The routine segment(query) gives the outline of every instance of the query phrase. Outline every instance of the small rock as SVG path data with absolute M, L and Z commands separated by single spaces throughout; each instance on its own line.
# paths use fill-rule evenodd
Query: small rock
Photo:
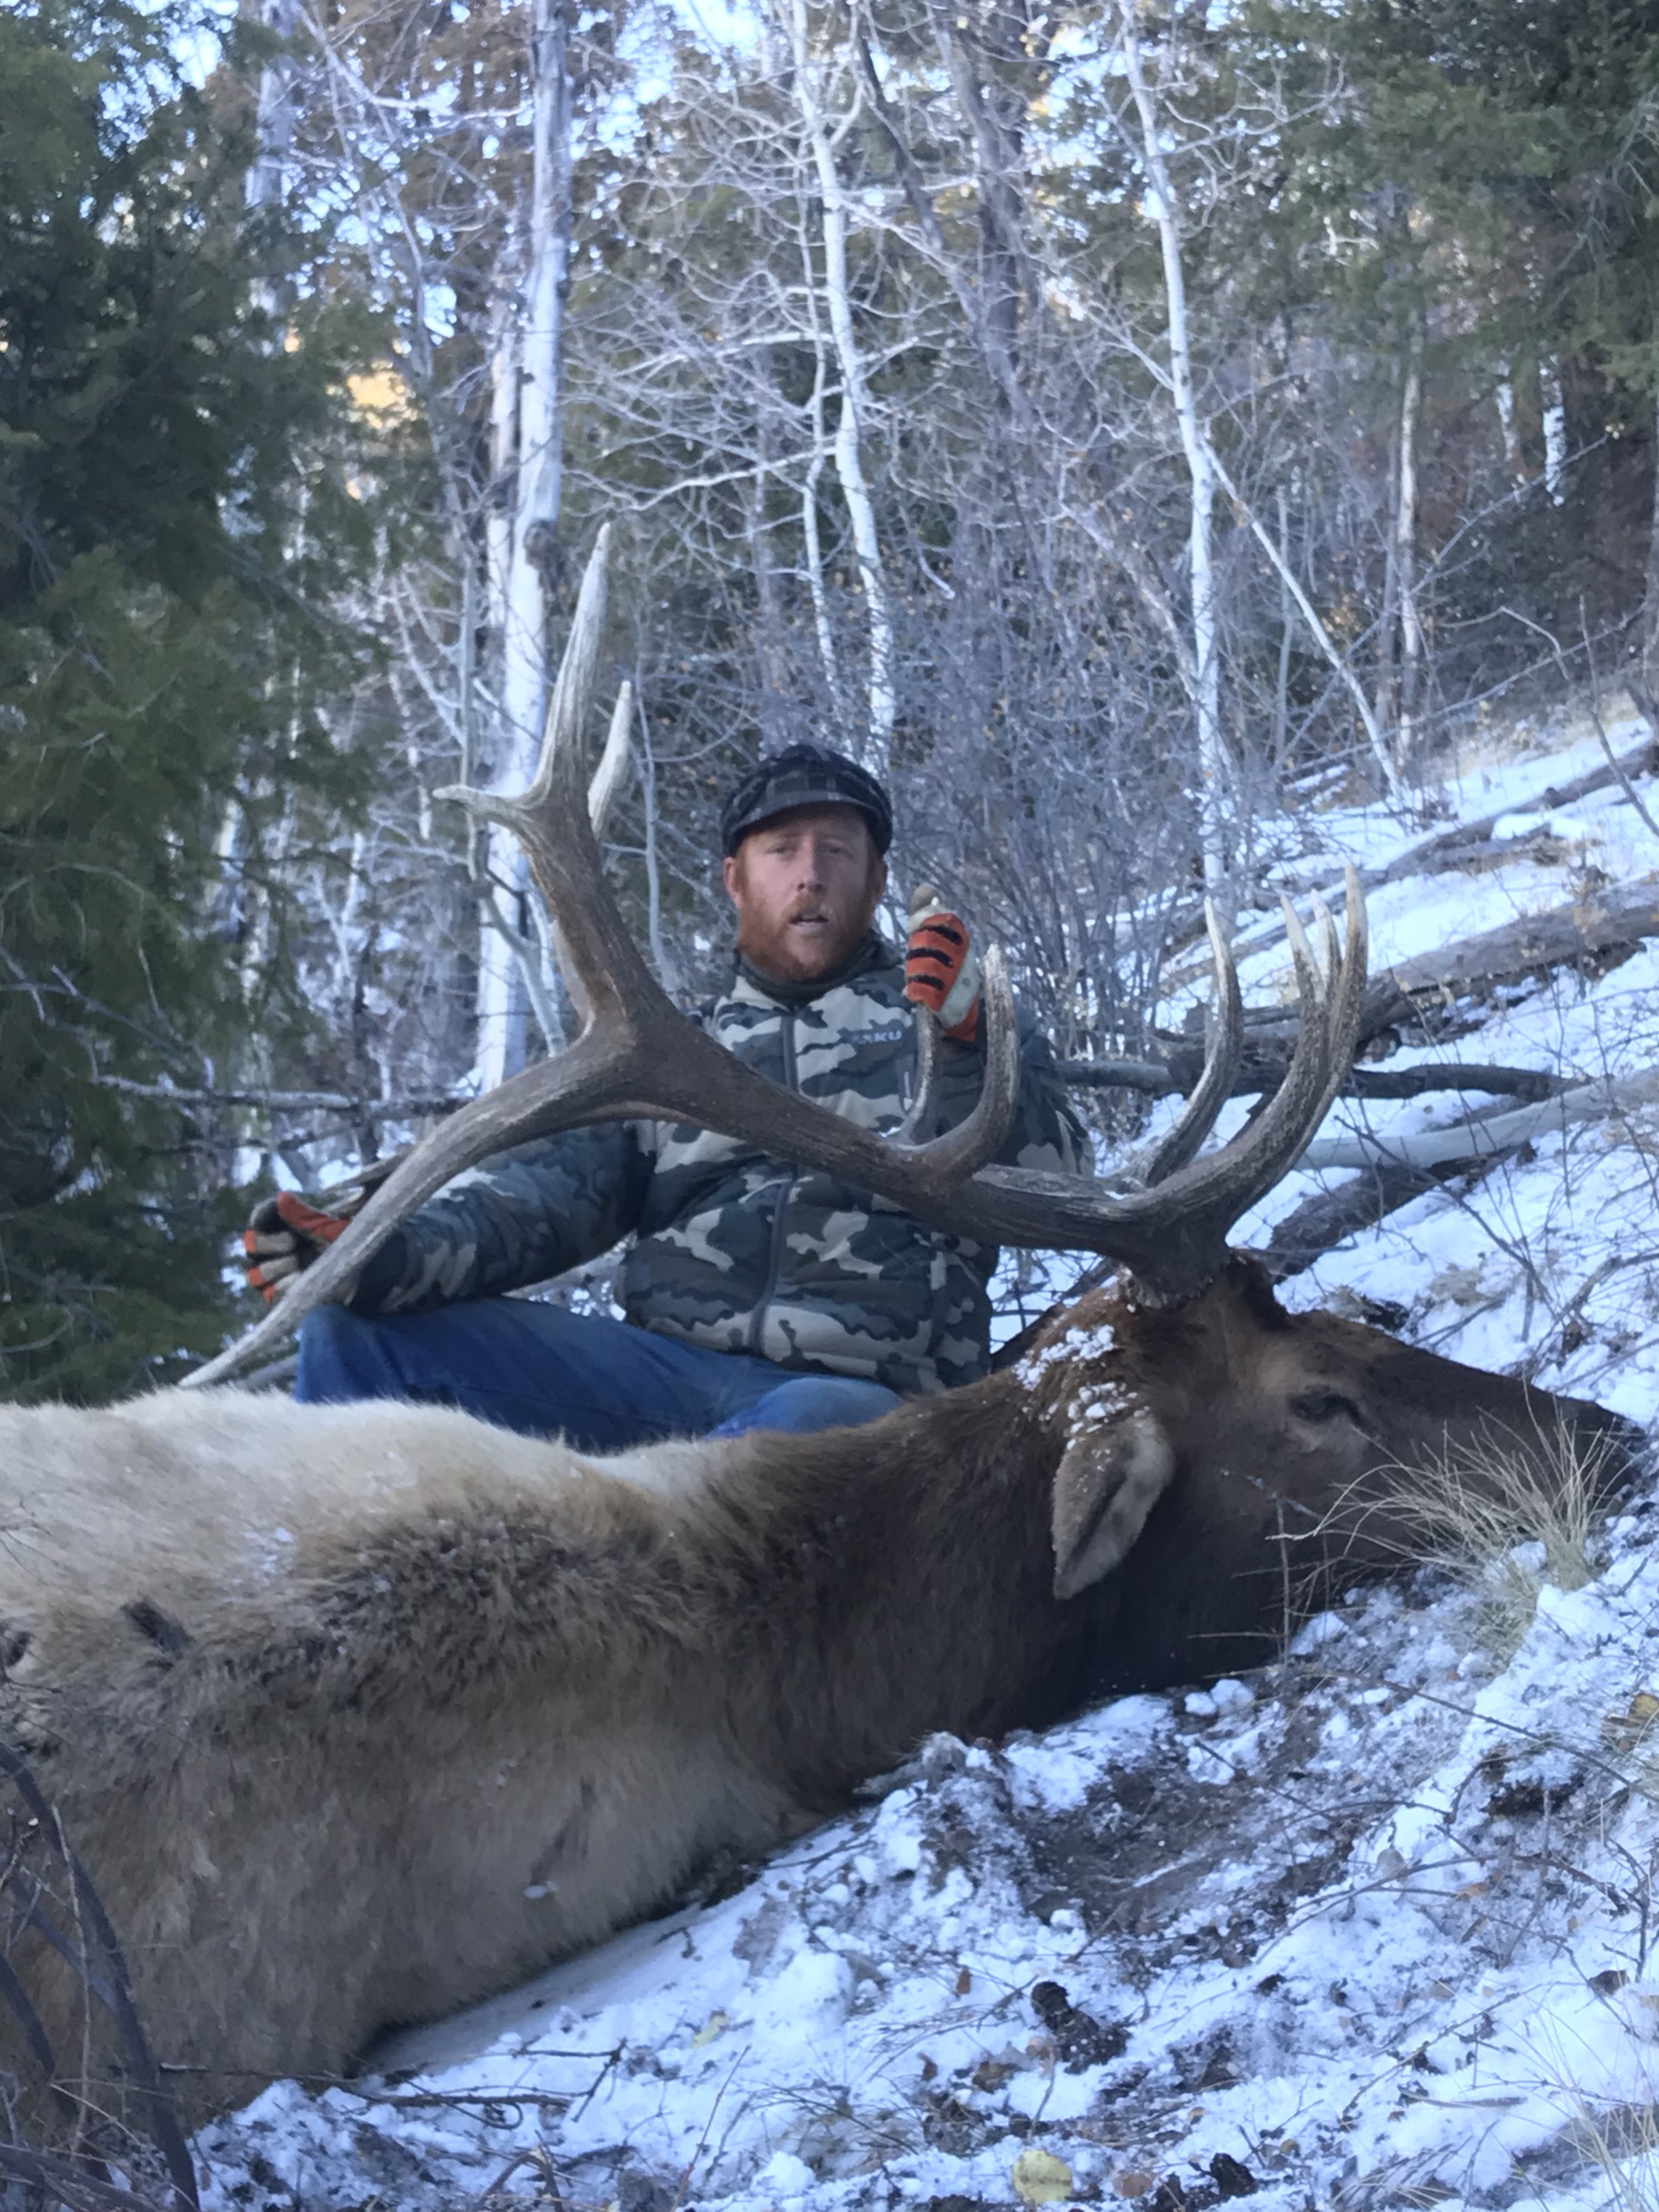
M 672 2193 L 656 2178 L 639 2169 L 626 2169 L 618 2174 L 616 2183 L 616 2201 L 619 2212 L 672 2212 L 674 2199 Z M 813 2178 L 808 2171 L 808 2186 Z
M 1262 2185 L 1247 2166 L 1224 2152 L 1218 2152 L 1212 2160 L 1209 2169 L 1211 2176 L 1224 2198 L 1240 2197 L 1255 2193 Z
M 1118 2023 L 1103 2023 L 1073 2004 L 1062 1984 L 1047 1979 L 1034 1985 L 1030 1995 L 1034 2011 L 1052 2038 L 1060 2056 L 1074 2072 L 1120 2057 L 1127 2046 L 1127 2030 Z

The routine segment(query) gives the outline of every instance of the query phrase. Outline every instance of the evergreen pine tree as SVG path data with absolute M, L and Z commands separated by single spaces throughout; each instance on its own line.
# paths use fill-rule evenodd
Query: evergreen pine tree
M 182 81 L 176 61 L 193 28 L 176 6 L 126 9 L 117 0 L 40 0 L 0 15 L 0 1395 L 94 1398 L 126 1389 L 218 1341 L 231 1316 L 222 1274 L 225 1233 L 240 1206 L 228 1186 L 228 1126 L 146 1094 L 169 1085 L 207 1089 L 248 1029 L 297 1020 L 284 988 L 280 909 L 258 946 L 238 945 L 245 902 L 227 875 L 220 834 L 233 796 L 255 831 L 240 841 L 247 871 L 259 871 L 259 814 L 332 772 L 316 704 L 352 645 L 317 613 L 331 581 L 316 546 L 348 558 L 363 525 L 324 455 L 340 368 L 320 313 L 279 331 L 253 307 L 242 222 L 245 125 Z

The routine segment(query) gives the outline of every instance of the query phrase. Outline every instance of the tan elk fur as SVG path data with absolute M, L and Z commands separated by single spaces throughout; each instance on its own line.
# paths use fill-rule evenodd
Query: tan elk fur
M 377 2033 L 479 1998 L 672 1899 L 711 1859 L 758 1852 L 835 1808 L 858 1778 L 891 1765 L 932 1729 L 984 1735 L 1046 1719 L 1097 1690 L 1192 1679 L 1267 1656 L 1280 1620 L 1284 1517 L 1315 1517 L 1370 1471 L 1420 1463 L 1493 1424 L 1525 1438 L 1607 1433 L 1608 1416 L 1462 1368 L 1328 1316 L 1285 1317 L 1250 1267 L 1239 1261 L 1208 1294 L 1170 1314 L 1102 1291 L 1057 1322 L 1020 1367 L 854 1431 L 660 1445 L 599 1462 L 441 1410 L 376 1404 L 322 1409 L 234 1391 L 161 1395 L 108 1411 L 0 1410 L 0 1726 L 27 1753 L 121 1934 L 151 2039 L 195 2118 L 284 2074 L 340 2074 Z M 67 2075 L 81 2064 L 82 1993 L 37 1937 L 13 1949 Z M 99 2098 L 119 2098 L 119 2058 L 100 2027 L 88 2066 Z M 1296 1415 L 1312 1391 L 1340 1395 L 1361 1417 Z M 0 2058 L 27 2073 L 16 2027 L 0 2007 Z

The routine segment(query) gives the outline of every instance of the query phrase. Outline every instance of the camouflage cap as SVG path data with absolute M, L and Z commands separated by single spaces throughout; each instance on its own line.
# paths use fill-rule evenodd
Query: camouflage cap
M 721 809 L 720 827 L 724 853 L 732 855 L 745 836 L 769 820 L 799 807 L 830 804 L 850 805 L 864 817 L 878 854 L 885 854 L 892 839 L 891 805 L 881 784 L 849 757 L 815 744 L 799 740 L 765 757 L 736 786 Z

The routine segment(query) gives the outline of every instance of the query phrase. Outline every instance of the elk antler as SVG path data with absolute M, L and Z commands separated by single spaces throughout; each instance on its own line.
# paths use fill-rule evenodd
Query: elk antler
M 1218 985 L 1215 1022 L 1200 1079 L 1177 1120 L 1162 1140 L 1137 1165 L 1138 1179 L 1146 1185 L 1159 1183 L 1195 1157 L 1231 1092 L 1243 1054 L 1244 1035 L 1243 1008 L 1236 966 L 1212 901 L 1206 899 L 1205 919 Z
M 1323 977 L 1289 903 L 1285 909 L 1299 1000 L 1300 1029 L 1290 1067 L 1278 1091 L 1238 1136 L 1212 1155 L 1194 1158 L 1226 1096 L 1237 1053 L 1237 975 L 1218 929 L 1212 932 L 1221 1005 L 1197 1094 L 1173 1131 L 1142 1170 L 1160 1178 L 1137 1190 L 1038 1171 L 993 1165 L 980 1170 L 954 1197 L 951 1217 L 957 1231 L 991 1243 L 1096 1251 L 1127 1267 L 1152 1297 L 1172 1303 L 1196 1294 L 1215 1276 L 1224 1257 L 1226 1233 L 1291 1168 L 1328 1110 L 1352 1060 L 1367 976 L 1367 938 L 1364 899 L 1352 866 L 1346 871 L 1346 946 L 1339 953 L 1335 925 L 1322 904 L 1318 911 L 1328 975 Z
M 563 1129 L 612 1118 L 668 1118 L 709 1128 L 873 1191 L 937 1220 L 948 1194 L 998 1149 L 1012 1120 L 1019 1084 L 1019 1048 L 1006 959 L 996 947 L 983 960 L 987 1064 L 979 1102 L 961 1125 L 924 1142 L 917 1139 L 933 1115 L 930 1055 L 924 1061 L 917 1101 L 900 1133 L 885 1139 L 805 1100 L 744 1066 L 670 1003 L 635 946 L 605 879 L 585 790 L 582 738 L 594 693 L 605 617 L 609 526 L 605 526 L 590 559 L 547 716 L 538 768 L 530 788 L 516 799 L 453 787 L 441 793 L 517 836 L 552 916 L 585 1027 L 573 1045 L 459 1109 L 393 1166 L 345 1231 L 253 1329 L 184 1380 L 188 1387 L 217 1382 L 278 1346 L 314 1307 L 344 1297 L 361 1269 L 401 1221 L 462 1170 L 490 1154 Z

